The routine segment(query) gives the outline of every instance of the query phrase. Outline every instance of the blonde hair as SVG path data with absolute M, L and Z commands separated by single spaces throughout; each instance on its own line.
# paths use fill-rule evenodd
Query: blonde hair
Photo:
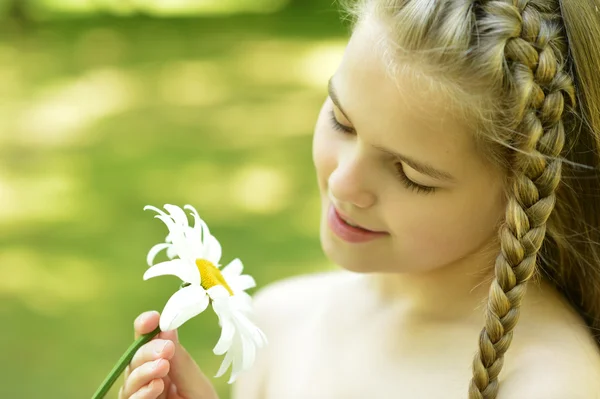
M 600 138 L 600 77 L 596 71 L 600 62 L 600 14 L 594 0 L 569 1 L 549 0 L 365 0 L 345 5 L 358 22 L 373 15 L 385 24 L 387 54 L 398 63 L 410 64 L 445 87 L 450 96 L 477 120 L 476 138 L 498 167 L 504 168 L 507 176 L 507 205 L 504 220 L 499 232 L 500 251 L 495 264 L 495 277 L 490 288 L 485 317 L 485 325 L 481 332 L 469 392 L 469 399 L 492 399 L 497 396 L 499 374 L 502 368 L 504 355 L 510 345 L 527 282 L 537 273 L 556 287 L 579 313 L 593 332 L 600 329 Z

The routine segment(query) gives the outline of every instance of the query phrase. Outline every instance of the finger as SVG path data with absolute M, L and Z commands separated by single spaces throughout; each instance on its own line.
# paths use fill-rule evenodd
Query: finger
M 149 333 L 153 331 L 159 324 L 160 314 L 156 311 L 149 311 L 141 314 L 135 319 L 134 324 L 134 329 L 135 339 L 139 338 L 140 335 Z
M 174 345 L 173 346 L 173 355 L 171 355 L 170 348 L 166 348 L 167 353 L 166 354 L 170 355 L 169 360 L 172 365 L 172 359 L 176 351 L 176 347 L 179 346 L 179 342 L 177 329 L 174 330 L 161 332 L 158 336 L 159 339 L 171 341 Z M 181 397 L 172 394 L 168 392 L 172 384 L 171 378 L 167 375 L 163 380 L 164 384 L 164 388 L 163 393 L 156 399 L 176 399 Z M 170 372 L 172 372 L 173 368 L 171 365 Z
M 134 321 L 134 335 L 136 340 L 141 335 L 153 331 L 158 325 L 158 321 L 160 318 L 160 314 L 156 311 L 148 311 L 139 315 Z M 176 330 L 172 331 L 162 332 L 151 340 L 156 340 L 160 338 L 170 340 L 173 342 L 178 342 L 178 338 Z M 129 365 L 125 368 L 124 377 L 125 381 L 129 376 L 133 368 Z M 168 353 L 164 358 L 170 358 Z M 171 349 L 168 348 L 165 350 L 169 351 Z
M 178 396 L 178 391 L 176 385 L 172 383 L 171 383 L 168 391 L 167 398 L 172 399 L 180 398 L 179 394 Z
M 170 395 L 169 391 L 172 384 L 170 379 L 168 375 L 166 377 L 162 378 L 162 379 L 164 386 L 163 392 L 159 395 L 157 399 L 174 399 L 174 397 Z
M 165 331 L 161 331 L 158 337 L 165 340 L 169 340 L 175 343 L 175 344 L 179 343 L 178 335 L 178 331 L 176 328 L 175 330 Z
M 131 371 L 131 374 L 124 384 L 123 395 L 127 398 L 147 385 L 154 379 L 160 379 L 164 377 L 168 374 L 170 367 L 169 361 L 162 359 L 158 359 L 151 362 L 144 363 L 139 367 Z M 162 386 L 162 379 L 161 384 Z
M 129 365 L 130 371 L 140 367 L 142 364 L 161 358 L 168 360 L 172 358 L 175 352 L 175 345 L 171 340 L 155 339 L 142 346 L 134 355 Z
M 132 395 L 129 399 L 155 399 L 162 393 L 164 389 L 164 385 L 162 379 L 156 379 L 151 381 L 148 385 L 144 386 L 139 390 Z
M 176 385 L 178 393 L 175 397 L 196 397 L 217 398 L 217 395 L 210 381 L 202 372 L 194 360 L 181 344 L 175 344 L 175 354 L 170 361 L 170 370 L 169 377 L 171 380 L 172 384 Z

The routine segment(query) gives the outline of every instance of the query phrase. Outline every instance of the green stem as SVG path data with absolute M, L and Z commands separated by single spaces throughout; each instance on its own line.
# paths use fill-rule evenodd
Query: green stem
M 119 377 L 130 362 L 137 350 L 161 332 L 160 328 L 158 327 L 150 333 L 142 335 L 130 345 L 130 346 L 124 353 L 107 376 L 93 396 L 92 399 L 102 399 L 109 391 L 112 386 Z

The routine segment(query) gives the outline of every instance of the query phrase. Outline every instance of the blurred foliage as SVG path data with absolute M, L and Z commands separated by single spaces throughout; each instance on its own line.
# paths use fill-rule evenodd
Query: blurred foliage
M 137 15 L 151 15 L 156 17 L 173 16 L 186 16 L 190 17 L 223 14 L 257 13 L 261 14 L 281 11 L 287 8 L 318 9 L 330 9 L 331 5 L 327 1 L 319 0 L 3 0 L 0 4 L 0 17 L 24 17 L 30 19 L 52 19 L 70 16 L 93 16 L 101 14 L 109 14 L 126 16 Z
M 291 7 L 272 14 L 169 18 L 96 16 L 92 18 L 41 21 L 3 31 L 0 48 L 0 314 L 5 325 L 0 347 L 3 357 L 0 384 L 1 398 L 88 398 L 132 339 L 132 321 L 137 314 L 148 309 L 160 310 L 178 284 L 174 277 L 142 282 L 147 249 L 167 235 L 163 224 L 141 209 L 147 204 L 193 204 L 224 246 L 224 263 L 239 256 L 261 287 L 280 278 L 330 267 L 321 253 L 318 238 L 319 202 L 311 158 L 311 133 L 326 92 L 326 82 L 340 60 L 347 33 L 334 9 Z M 181 328 L 181 339 L 209 376 L 214 375 L 221 360 L 210 352 L 219 335 L 215 316 L 208 311 Z M 222 399 L 230 397 L 225 377 L 214 381 Z

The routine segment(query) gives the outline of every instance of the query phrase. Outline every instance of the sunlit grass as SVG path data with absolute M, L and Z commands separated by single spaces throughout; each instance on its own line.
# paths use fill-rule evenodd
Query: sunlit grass
M 93 263 L 91 259 L 73 257 L 66 254 L 61 256 L 45 255 L 26 247 L 20 248 L 14 247 L 0 254 L 0 273 L 3 277 L 0 281 L 0 295 L 19 301 L 27 307 L 32 312 L 47 316 L 66 316 L 73 303 L 84 304 L 96 300 L 106 288 L 108 282 L 101 272 L 103 265 Z
M 29 176 L 16 176 L 0 175 L 0 215 L 0 225 L 9 226 L 17 224 L 25 224 L 39 222 L 52 222 L 70 220 L 76 214 L 82 198 L 81 187 L 77 186 L 78 181 L 68 174 L 56 174 L 52 173 Z
M 122 112 L 132 107 L 138 93 L 135 83 L 127 74 L 117 69 L 98 69 L 90 71 L 83 75 L 41 90 L 39 95 L 23 107 L 16 130 L 19 134 L 15 139 L 36 146 L 58 146 L 80 142 L 89 138 L 84 136 L 90 126 L 102 119 Z
M 274 214 L 284 209 L 290 203 L 291 187 L 291 176 L 274 167 L 269 168 L 264 166 L 253 165 L 244 168 L 230 178 L 230 187 L 226 192 L 229 197 L 233 199 L 233 205 L 237 208 L 247 212 L 251 212 L 261 214 Z
M 162 99 L 170 105 L 179 106 L 193 106 L 197 107 L 218 105 L 230 100 L 237 89 L 227 77 L 227 72 L 223 70 L 223 66 L 214 61 L 200 60 L 182 60 L 169 63 L 164 65 L 158 76 L 157 87 Z
M 20 398 L 87 398 L 132 339 L 131 322 L 141 310 L 161 309 L 177 281 L 142 281 L 146 250 L 165 237 L 164 227 L 143 210 L 143 205 L 194 204 L 223 245 L 225 261 L 240 257 L 261 286 L 282 277 L 331 268 L 321 252 L 318 239 L 320 205 L 311 157 L 311 134 L 326 91 L 327 79 L 335 70 L 343 48 L 343 29 L 327 18 L 285 14 L 257 20 L 253 17 L 170 21 L 124 19 L 43 25 L 31 34 L 0 43 L 0 211 L 0 314 L 9 327 L 0 349 L 7 359 L 16 359 L 10 368 L 3 368 L 0 396 Z M 221 361 L 210 352 L 219 335 L 215 319 L 205 314 L 181 330 L 182 341 L 211 377 Z M 215 381 L 222 399 L 229 397 L 225 378 Z M 301 17 L 310 20 L 310 28 L 299 23 Z

